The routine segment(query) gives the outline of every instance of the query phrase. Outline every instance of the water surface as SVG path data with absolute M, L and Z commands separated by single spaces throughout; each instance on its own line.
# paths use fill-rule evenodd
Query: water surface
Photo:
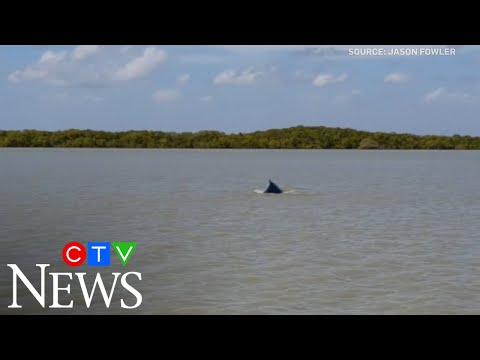
M 480 151 L 353 151 L 185 150 L 1 149 L 0 157 L 0 313 L 241 314 L 480 314 L 480 165 Z M 106 280 L 114 272 L 139 271 L 143 280 L 128 280 L 143 296 L 142 306 L 134 310 L 120 309 L 120 299 L 131 305 L 136 301 L 132 295 L 118 288 L 107 310 L 98 292 L 90 309 L 86 309 L 76 278 L 70 280 L 72 294 L 60 293 L 64 304 L 74 299 L 74 309 L 61 310 L 43 309 L 19 282 L 19 303 L 25 306 L 19 310 L 7 309 L 12 301 L 12 272 L 5 264 L 16 263 L 39 289 L 39 271 L 34 264 L 49 263 L 52 272 L 84 271 L 91 284 L 98 268 L 65 266 L 61 254 L 62 248 L 69 241 L 89 242 L 114 241 L 137 241 L 138 245 L 127 266 L 123 267 L 112 250 L 112 267 L 100 269 Z M 289 192 L 281 195 L 259 194 L 254 190 L 267 188 L 269 177 Z M 51 277 L 47 275 L 47 306 L 52 302 Z

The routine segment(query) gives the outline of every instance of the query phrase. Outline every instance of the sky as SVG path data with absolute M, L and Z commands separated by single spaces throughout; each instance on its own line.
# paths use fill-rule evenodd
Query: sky
M 400 133 L 462 135 L 480 136 L 480 46 L 416 45 L 204 45 L 76 45 L 66 46 L 32 45 L 12 46 L 2 45 L 0 49 L 0 130 L 34 129 L 45 130 L 88 129 L 113 131 L 150 130 L 185 132 L 212 130 L 234 133 L 297 126 L 325 126 Z M 435 50 L 437 54 L 425 54 Z

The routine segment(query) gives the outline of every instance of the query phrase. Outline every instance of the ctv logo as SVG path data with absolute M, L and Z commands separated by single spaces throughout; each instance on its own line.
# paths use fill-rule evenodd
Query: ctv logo
M 64 262 L 68 265 L 76 267 L 82 265 L 88 256 L 88 266 L 110 266 L 110 242 L 89 242 L 87 246 L 88 251 L 81 243 L 75 242 L 69 242 L 64 248 L 62 254 Z M 111 244 L 122 263 L 125 266 L 128 262 L 132 254 L 136 247 L 136 242 L 112 242 Z
M 96 274 L 90 291 L 85 277 L 87 272 L 50 272 L 53 290 L 52 303 L 48 308 L 74 308 L 74 301 L 62 299 L 62 305 L 60 301 L 60 291 L 65 292 L 70 295 L 72 285 L 79 285 L 87 308 L 91 305 L 95 291 L 98 287 L 103 298 L 106 308 L 110 306 L 117 282 L 120 277 L 120 285 L 135 297 L 136 301 L 133 305 L 127 305 L 123 298 L 119 300 L 122 309 L 134 309 L 140 306 L 142 302 L 142 294 L 127 281 L 128 276 L 134 276 L 141 281 L 143 276 L 138 272 L 127 272 L 123 274 L 119 272 L 112 272 L 113 280 L 112 286 L 108 294 L 100 272 Z M 123 266 L 127 265 L 137 245 L 137 242 L 88 242 L 86 249 L 80 242 L 71 242 L 63 247 L 62 254 L 63 259 L 66 264 L 73 267 L 79 267 L 87 260 L 88 267 L 106 267 L 111 266 L 111 248 L 113 248 Z M 45 270 L 51 264 L 36 264 L 40 269 L 40 292 L 36 289 L 16 264 L 7 264 L 12 270 L 12 304 L 7 308 L 22 308 L 22 305 L 18 304 L 18 280 L 20 280 L 44 309 L 46 305 L 45 282 L 46 281 Z M 68 286 L 60 287 L 60 278 L 63 283 L 68 282 Z M 76 276 L 77 281 L 72 283 Z

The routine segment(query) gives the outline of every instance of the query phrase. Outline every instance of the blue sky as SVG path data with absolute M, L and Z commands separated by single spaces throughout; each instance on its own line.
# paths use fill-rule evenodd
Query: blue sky
M 343 127 L 374 131 L 446 134 L 480 135 L 480 46 L 450 47 L 446 46 L 288 45 L 207 45 L 200 46 L 120 45 L 38 46 L 0 46 L 0 129 L 28 129 L 59 130 L 72 128 L 120 131 L 134 129 L 173 131 L 219 130 L 226 132 L 244 132 L 301 125 Z M 455 55 L 384 55 L 349 55 L 349 49 L 375 49 L 384 48 L 387 54 L 392 49 L 447 49 Z

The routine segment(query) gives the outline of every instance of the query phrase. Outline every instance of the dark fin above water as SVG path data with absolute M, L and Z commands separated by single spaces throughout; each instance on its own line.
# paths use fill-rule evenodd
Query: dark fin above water
M 283 193 L 282 189 L 279 188 L 275 183 L 270 180 L 269 181 L 269 185 L 267 189 L 266 189 L 264 193 L 272 193 L 279 194 Z

